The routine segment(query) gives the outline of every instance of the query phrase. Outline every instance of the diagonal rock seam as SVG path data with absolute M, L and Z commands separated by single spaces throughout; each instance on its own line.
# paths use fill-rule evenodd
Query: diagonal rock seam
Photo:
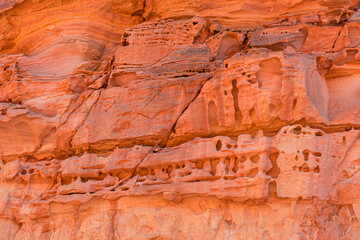
M 181 117 L 186 111 L 190 106 L 197 98 L 200 94 L 204 86 L 212 77 L 211 75 L 210 77 L 208 77 L 200 87 L 199 89 L 192 100 L 189 103 L 178 116 L 171 127 L 167 132 L 167 133 L 164 138 L 164 144 L 161 144 L 165 147 L 166 147 L 170 136 L 173 131 L 175 134 L 175 128 L 178 122 L 178 121 Z

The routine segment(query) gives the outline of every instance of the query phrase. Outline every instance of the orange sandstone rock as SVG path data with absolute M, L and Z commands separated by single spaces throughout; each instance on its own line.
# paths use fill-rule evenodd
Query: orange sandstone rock
M 58 1 L 2 0 L 0 4 L 0 239 L 262 239 L 360 239 L 360 149 L 359 130 L 360 22 L 359 3 L 354 0 L 280 0 L 276 1 L 240 0 L 216 1 L 130 0 L 84 0 Z

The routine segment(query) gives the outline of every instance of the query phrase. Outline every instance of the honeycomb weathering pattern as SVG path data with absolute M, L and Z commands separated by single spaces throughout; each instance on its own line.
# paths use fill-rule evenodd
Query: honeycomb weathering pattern
M 23 0 L 0 0 L 0 240 L 65 239 L 301 239 L 360 239 L 360 123 L 360 16 L 359 3 L 354 0 L 264 0 L 193 1 L 157 0 L 51 0 L 45 1 Z

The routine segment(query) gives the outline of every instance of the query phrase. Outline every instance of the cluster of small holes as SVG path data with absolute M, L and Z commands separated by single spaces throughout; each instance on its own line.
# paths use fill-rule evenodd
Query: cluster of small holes
M 155 183 L 169 180 L 176 176 L 180 175 L 183 182 L 192 181 L 201 181 L 202 177 L 206 176 L 206 181 L 213 181 L 221 177 L 225 179 L 229 179 L 237 177 L 247 177 L 254 178 L 259 172 L 257 166 L 260 160 L 259 155 L 253 155 L 248 157 L 244 156 L 237 156 L 227 157 L 223 159 L 216 158 L 212 159 L 200 160 L 181 163 L 164 165 L 160 168 L 154 168 L 147 170 L 141 167 L 138 171 L 140 176 L 137 182 L 141 183 L 148 181 Z M 243 169 L 245 165 L 250 169 Z M 250 163 L 245 164 L 246 160 Z
M 322 153 L 320 152 L 314 152 L 307 150 L 303 150 L 301 153 L 304 162 L 301 166 L 297 167 L 298 166 L 293 166 L 293 171 L 298 171 L 303 173 L 307 173 L 311 172 L 315 173 L 319 173 L 320 171 L 319 162 L 320 164 L 320 158 L 322 155 Z M 297 155 L 295 157 L 295 162 L 299 161 L 299 155 Z M 300 151 L 296 151 L 299 153 L 297 154 L 300 154 Z
M 185 44 L 192 43 L 197 36 L 198 33 L 201 26 L 200 26 L 198 21 L 186 21 L 184 25 L 184 21 L 161 21 L 154 23 L 150 23 L 150 22 L 135 26 L 123 33 L 122 40 L 122 46 L 127 46 L 131 44 L 142 45 L 159 45 L 163 44 L 180 45 Z M 135 40 L 135 42 L 132 41 Z
M 279 41 L 283 39 L 284 38 L 290 38 L 301 35 L 301 33 L 297 32 L 292 32 L 285 30 L 281 30 L 279 31 L 273 32 L 269 32 L 265 31 L 257 33 L 253 33 L 251 37 L 251 43 L 254 44 L 262 44 L 266 45 L 267 43 L 265 42 L 270 41 Z

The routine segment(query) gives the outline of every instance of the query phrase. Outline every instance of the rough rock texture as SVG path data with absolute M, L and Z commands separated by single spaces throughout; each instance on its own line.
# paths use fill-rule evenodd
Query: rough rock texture
M 360 239 L 360 4 L 355 0 L 190 0 L 0 0 L 0 240 L 67 239 L 299 239 Z

